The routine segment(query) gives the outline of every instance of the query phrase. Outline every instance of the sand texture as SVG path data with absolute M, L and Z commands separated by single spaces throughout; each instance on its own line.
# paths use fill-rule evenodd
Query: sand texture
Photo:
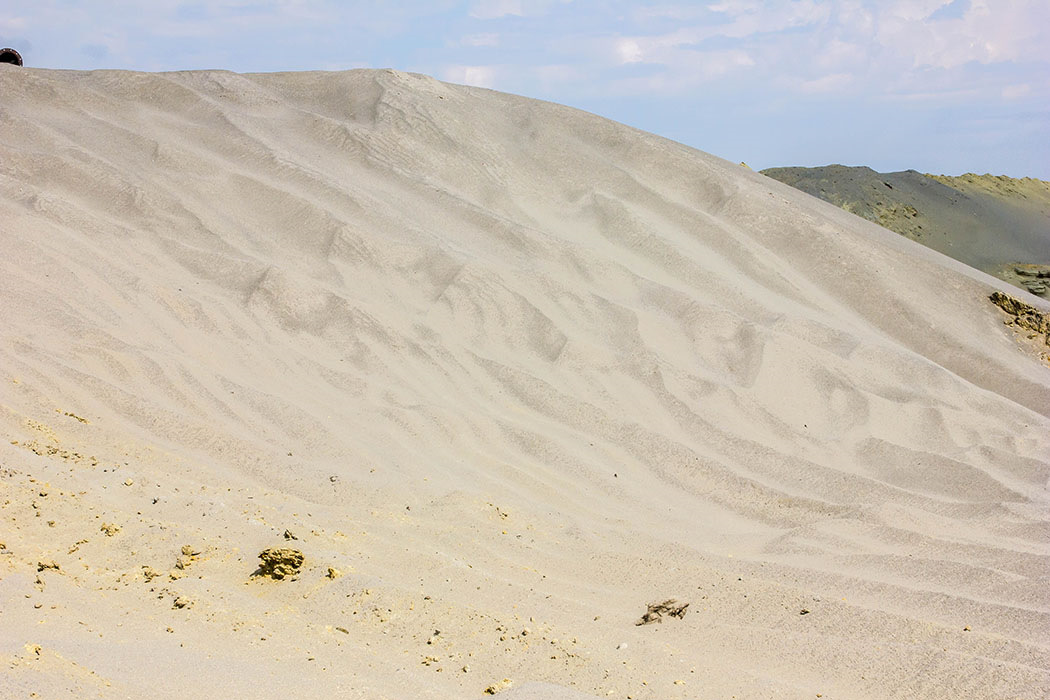
M 1046 339 L 988 300 L 996 289 L 1024 296 L 1026 318 L 1047 312 L 1046 301 L 741 166 L 570 108 L 391 71 L 283 74 L 72 72 L 0 68 L 0 647 L 0 696 L 18 698 L 487 698 L 574 700 L 581 698 L 1045 698 L 1050 692 L 1050 375 Z M 638 624 L 654 604 L 660 619 Z
M 1050 182 L 1029 178 L 967 174 L 960 176 L 924 175 L 912 170 L 893 173 L 879 173 L 869 168 L 832 165 L 812 168 L 787 167 L 763 170 L 764 174 L 838 206 L 1034 294 L 1045 297 L 1050 276 Z

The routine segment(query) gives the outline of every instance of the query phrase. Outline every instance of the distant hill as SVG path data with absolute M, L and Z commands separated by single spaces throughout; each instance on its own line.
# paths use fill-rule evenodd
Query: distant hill
M 1029 178 L 1018 179 L 1002 176 L 966 174 L 958 177 L 922 174 L 913 170 L 891 173 L 879 173 L 869 168 L 831 165 L 814 168 L 790 167 L 765 169 L 763 174 L 824 200 L 974 267 L 1036 294 L 1045 296 L 1050 279 L 1050 182 Z

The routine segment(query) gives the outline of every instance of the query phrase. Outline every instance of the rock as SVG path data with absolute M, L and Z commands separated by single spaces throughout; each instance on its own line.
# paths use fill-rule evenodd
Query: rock
M 112 523 L 102 523 L 100 530 L 105 533 L 106 536 L 111 537 L 118 533 L 122 529 L 119 525 Z
M 57 571 L 60 570 L 60 565 L 53 560 L 46 561 L 38 561 L 38 565 L 37 571 L 41 572 L 48 569 Z
M 1021 283 L 1028 291 L 1034 294 L 1045 294 L 1047 287 L 1042 281 L 1033 280 L 1026 280 Z
M 509 688 L 513 684 L 510 679 L 504 678 L 503 680 L 489 685 L 489 686 L 484 689 L 484 693 L 488 695 L 494 695 Z
M 173 609 L 180 609 L 192 607 L 194 601 L 184 596 L 179 596 L 174 600 L 173 605 Z
M 158 571 L 149 566 L 142 566 L 142 572 L 146 582 L 149 583 L 155 578 L 161 575 Z
M 996 290 L 989 297 L 990 301 L 1004 311 L 1014 317 L 1013 321 L 1016 326 L 1045 335 L 1046 345 L 1050 345 L 1050 314 L 1044 314 L 1034 307 L 1020 300 Z
M 333 567 L 328 567 L 326 577 L 333 580 L 343 575 L 341 571 Z
M 184 570 L 197 559 L 200 553 L 201 552 L 190 545 L 183 545 L 180 550 L 181 554 L 176 561 L 175 567 L 179 570 Z
M 304 561 L 304 555 L 298 550 L 287 548 L 269 548 L 258 554 L 261 562 L 256 575 L 269 577 L 276 580 L 280 580 L 298 574 Z

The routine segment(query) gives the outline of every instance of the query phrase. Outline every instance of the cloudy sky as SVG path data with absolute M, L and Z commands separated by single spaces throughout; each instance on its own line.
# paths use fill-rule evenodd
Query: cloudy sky
M 1050 178 L 1050 0 L 702 0 L 695 2 L 624 0 L 448 0 L 385 2 L 378 0 L 98 0 L 4 0 L 0 8 L 0 44 L 20 50 L 28 66 L 81 69 L 113 68 L 150 71 L 219 68 L 242 72 L 390 67 L 573 105 L 758 168 L 780 165 L 864 164 L 879 170 L 913 169 L 954 175 L 967 171 Z

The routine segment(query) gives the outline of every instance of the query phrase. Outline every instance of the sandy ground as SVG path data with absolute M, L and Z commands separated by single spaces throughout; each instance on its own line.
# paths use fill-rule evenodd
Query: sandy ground
M 3 697 L 201 697 L 482 698 L 489 692 L 517 700 L 600 698 L 1042 698 L 1050 694 L 1050 369 L 1045 336 L 1017 325 L 987 297 L 1007 284 L 740 166 L 569 108 L 389 71 L 287 74 L 63 72 L 0 67 L 0 433 L 0 686 Z M 304 563 L 283 580 L 255 575 L 264 548 L 297 549 Z M 636 626 L 648 605 L 670 599 L 689 604 L 683 616 Z
M 1046 297 L 1046 286 L 1038 277 L 1050 282 L 1050 182 L 1029 178 L 967 174 L 961 176 L 925 175 L 913 170 L 893 173 L 879 173 L 869 168 L 832 165 L 812 168 L 787 167 L 764 170 L 764 174 L 836 205 L 1027 291 Z

